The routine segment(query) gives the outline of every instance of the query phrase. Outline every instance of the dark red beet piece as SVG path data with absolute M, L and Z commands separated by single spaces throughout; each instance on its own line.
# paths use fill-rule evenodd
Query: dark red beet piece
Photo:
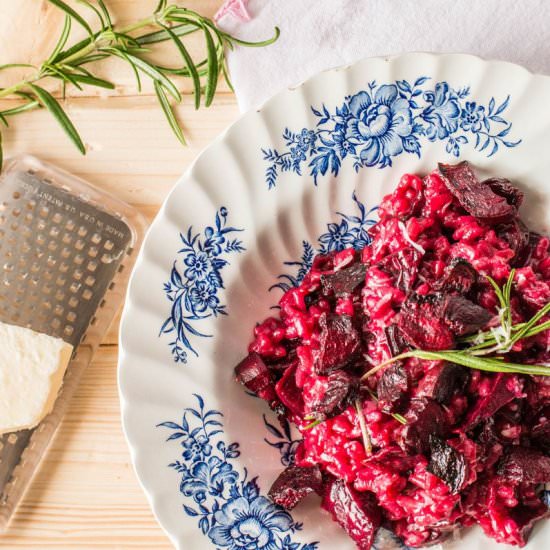
M 393 277 L 396 281 L 396 286 L 405 292 L 409 292 L 418 278 L 419 264 L 422 258 L 419 252 L 413 248 L 405 248 L 394 253 L 390 254 L 385 257 L 377 264 L 380 269 Z
M 286 369 L 280 379 L 275 386 L 275 390 L 281 402 L 294 414 L 301 416 L 304 414 L 304 403 L 302 390 L 297 386 L 295 376 L 297 367 L 297 363 Z
M 488 310 L 459 295 L 447 295 L 445 298 L 445 304 L 443 310 L 443 316 L 449 327 L 456 336 L 462 336 L 473 333 L 484 327 L 493 316 Z
M 528 265 L 537 246 L 542 236 L 536 232 L 530 231 L 527 245 L 520 254 L 516 255 L 514 259 L 514 265 L 518 267 Z
M 449 363 L 445 363 L 439 373 L 433 388 L 431 397 L 438 402 L 444 405 L 448 405 L 453 395 L 458 391 L 463 391 L 469 380 L 469 372 L 467 368 L 457 365 Z
M 454 347 L 454 335 L 442 316 L 444 305 L 443 294 L 433 294 L 422 296 L 413 293 L 403 305 L 397 319 L 397 325 L 406 342 L 415 348 L 426 350 L 435 350 L 450 349 Z
M 497 468 L 497 473 L 506 479 L 518 483 L 550 483 L 550 458 L 538 450 L 515 446 L 502 458 Z
M 527 542 L 535 524 L 539 520 L 548 516 L 550 512 L 547 506 L 541 502 L 534 506 L 521 506 L 514 508 L 509 513 L 519 528 L 518 539 L 518 546 L 524 546 Z
M 298 360 L 295 349 L 291 349 L 285 357 L 279 358 L 270 358 L 265 361 L 267 366 L 269 370 L 274 372 L 276 377 L 280 376 L 284 371 L 290 367 L 298 365 Z
M 251 352 L 248 356 L 239 363 L 235 368 L 235 372 L 237 381 L 244 385 L 249 390 L 272 405 L 278 401 L 271 373 L 263 360 L 259 354 L 255 352 Z
M 507 242 L 509 246 L 515 253 L 515 255 L 510 264 L 515 267 L 519 267 L 523 265 L 527 254 L 527 250 L 529 243 L 530 234 L 528 229 L 522 221 L 518 219 L 506 223 L 502 223 L 495 226 L 495 231 L 498 237 Z
M 277 478 L 272 485 L 268 493 L 269 498 L 278 505 L 288 510 L 293 508 L 310 493 L 315 492 L 322 495 L 323 483 L 321 471 L 318 466 L 306 467 L 302 467 L 291 465 L 286 468 Z
M 402 353 L 407 348 L 407 344 L 402 335 L 397 324 L 392 324 L 387 326 L 384 330 L 389 349 L 393 357 Z
M 410 406 L 405 415 L 408 422 L 403 431 L 403 442 L 404 446 L 422 452 L 428 452 L 430 448 L 429 440 L 430 436 L 445 437 L 448 433 L 450 428 L 449 424 L 449 420 L 444 410 L 439 403 L 428 398 L 419 398 L 411 400 Z
M 361 345 L 359 333 L 353 325 L 352 318 L 346 315 L 329 315 L 323 314 L 318 321 L 321 329 L 320 338 L 320 347 L 315 364 L 315 370 L 317 374 L 325 375 L 348 364 L 359 353 Z
M 545 453 L 550 454 L 550 421 L 539 424 L 534 427 L 531 432 L 531 440 L 534 445 Z
M 381 523 L 381 514 L 374 497 L 369 493 L 359 493 L 346 484 L 343 480 L 333 478 L 326 484 L 322 507 L 330 512 L 335 521 L 341 525 L 348 534 L 355 542 L 359 550 L 370 550 L 374 541 L 375 535 Z
M 467 466 L 464 456 L 451 446 L 441 439 L 431 434 L 429 438 L 430 452 L 430 461 L 427 467 L 427 471 L 438 477 L 448 485 L 454 494 L 458 493 L 462 488 L 467 478 Z
M 400 363 L 397 363 L 386 367 L 377 383 L 377 394 L 379 402 L 379 408 L 383 411 L 388 413 L 397 412 L 401 412 L 406 407 L 408 399 L 409 383 L 407 372 Z
M 323 421 L 341 413 L 357 398 L 359 391 L 359 379 L 342 370 L 338 370 L 328 375 L 327 386 L 325 393 L 318 401 L 313 401 L 310 414 L 314 419 Z
M 489 186 L 494 193 L 506 199 L 507 202 L 518 209 L 523 202 L 524 194 L 511 183 L 510 180 L 503 178 L 490 178 L 483 181 L 482 184 Z
M 479 448 L 478 459 L 480 465 L 487 470 L 493 467 L 500 459 L 504 451 L 504 447 L 501 443 L 495 428 L 495 423 L 493 418 L 489 418 L 479 425 L 475 430 L 476 434 L 475 441 Z
M 448 189 L 457 199 L 461 205 L 468 213 L 489 223 L 498 223 L 512 219 L 517 215 L 517 208 L 508 202 L 506 198 L 494 192 L 489 185 L 478 180 L 471 166 L 466 160 L 455 165 L 438 164 L 439 170 Z
M 466 422 L 466 427 L 470 428 L 478 424 L 478 423 L 491 417 L 501 408 L 515 398 L 514 393 L 508 389 L 507 384 L 510 376 L 502 373 L 499 373 L 494 376 L 494 381 L 491 389 L 487 395 L 479 399 L 474 407 L 471 411 Z
M 454 258 L 446 268 L 443 278 L 435 284 L 434 289 L 448 293 L 455 292 L 463 295 L 467 294 L 477 282 L 478 277 L 477 272 L 473 266 L 467 260 L 460 258 Z
M 354 293 L 353 292 L 360 284 L 364 282 L 367 267 L 365 264 L 358 262 L 351 266 L 340 270 L 333 274 L 325 275 L 321 275 L 321 283 L 325 294 L 329 294 L 332 292 L 337 296 Z

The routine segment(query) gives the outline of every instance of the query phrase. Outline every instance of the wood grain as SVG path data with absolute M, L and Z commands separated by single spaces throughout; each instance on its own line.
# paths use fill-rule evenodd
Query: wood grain
M 125 549 L 135 548 L 162 549 L 172 546 L 154 519 L 133 471 L 120 423 L 116 378 L 118 323 L 117 318 L 85 375 L 68 412 L 30 488 L 6 533 L 0 536 L 0 548 L 13 549 L 53 548 L 58 549 Z M 201 150 L 238 117 L 235 98 L 222 87 L 222 93 L 211 108 L 195 111 L 188 95 L 177 112 L 185 127 L 191 145 L 183 149 L 170 132 L 148 87 L 143 95 L 138 95 L 131 74 L 118 64 L 107 63 L 98 68 L 100 74 L 123 84 L 109 97 L 97 97 L 96 90 L 68 96 L 65 105 L 86 142 L 88 153 L 82 158 L 46 112 L 35 112 L 19 117 L 8 131 L 3 131 L 6 156 L 24 153 L 31 153 L 68 170 L 136 206 L 148 221 L 152 220 L 168 191 Z M 37 61 L 45 56 L 52 37 L 60 33 L 59 16 L 45 0 L 0 0 L 0 63 L 25 60 Z M 147 15 L 156 4 L 156 0 L 107 0 L 118 21 L 127 21 Z M 216 11 L 223 0 L 185 0 L 181 3 L 208 16 Z M 194 42 L 193 51 L 200 55 L 199 37 L 191 37 Z M 188 83 L 182 83 L 182 91 L 189 92 Z M 2 73 L 0 87 L 7 85 Z

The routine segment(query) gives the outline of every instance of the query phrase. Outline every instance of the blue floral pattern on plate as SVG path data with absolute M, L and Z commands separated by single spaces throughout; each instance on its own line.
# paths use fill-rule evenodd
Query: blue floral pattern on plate
M 166 441 L 178 440 L 181 448 L 181 458 L 168 465 L 180 475 L 180 491 L 188 504 L 183 505 L 184 514 L 198 519 L 198 527 L 216 548 L 231 550 L 316 550 L 318 542 L 304 544 L 294 541 L 292 536 L 304 526 L 294 521 L 289 513 L 273 503 L 260 493 L 256 478 L 248 479 L 246 468 L 242 474 L 235 469 L 233 462 L 240 454 L 238 442 L 226 445 L 221 436 L 223 428 L 220 418 L 224 415 L 216 410 L 206 410 L 203 397 L 194 393 L 198 406 L 185 409 L 181 423 L 167 421 L 157 425 L 173 431 Z
M 268 445 L 276 449 L 280 452 L 282 465 L 286 467 L 294 463 L 296 450 L 302 438 L 294 439 L 293 437 L 290 422 L 286 419 L 277 420 L 280 426 L 280 427 L 275 426 L 275 423 L 270 423 L 264 413 L 263 418 L 265 427 L 270 434 L 276 438 L 276 441 L 271 441 L 265 437 L 264 440 Z
M 392 158 L 407 152 L 421 157 L 422 140 L 444 142 L 447 153 L 458 157 L 464 145 L 473 144 L 474 149 L 490 157 L 497 153 L 501 147 L 514 148 L 522 142 L 508 138 L 513 125 L 502 116 L 510 101 L 509 95 L 499 105 L 493 96 L 486 105 L 471 99 L 469 86 L 457 90 L 443 80 L 428 88 L 429 77 L 422 76 L 414 81 L 400 80 L 390 84 L 379 84 L 375 81 L 369 83 L 367 89 L 346 97 L 343 103 L 330 112 L 324 104 L 318 109 L 312 107 L 312 112 L 318 119 L 315 129 L 305 128 L 295 133 L 286 127 L 283 134 L 286 149 L 282 152 L 269 148 L 262 148 L 263 158 L 268 164 L 265 175 L 268 188 L 275 188 L 280 172 L 293 172 L 302 176 L 305 163 L 315 183 L 328 172 L 337 177 L 344 159 L 351 160 L 356 171 L 363 167 L 385 168 L 392 165 Z
M 181 268 L 176 260 L 173 265 L 169 281 L 164 284 L 164 291 L 171 304 L 170 314 L 161 327 L 160 334 L 175 333 L 175 339 L 169 343 L 175 362 L 187 363 L 189 350 L 196 356 L 198 355 L 190 340 L 191 336 L 200 337 L 212 337 L 196 329 L 196 323 L 202 320 L 227 314 L 225 305 L 220 302 L 220 290 L 224 288 L 222 271 L 230 262 L 225 258 L 232 254 L 242 253 L 245 249 L 241 240 L 230 235 L 244 230 L 227 225 L 228 210 L 222 206 L 216 213 L 214 226 L 206 226 L 203 232 L 195 232 L 190 226 L 186 233 L 179 233 L 183 247 L 177 251 L 181 258 Z
M 294 286 L 299 285 L 303 278 L 309 270 L 316 254 L 325 254 L 332 251 L 340 251 L 347 247 L 351 247 L 360 250 L 372 241 L 367 230 L 377 222 L 376 214 L 377 206 L 368 209 L 357 197 L 354 191 L 352 197 L 356 212 L 347 214 L 340 212 L 335 212 L 340 219 L 338 222 L 331 222 L 326 225 L 326 231 L 318 237 L 316 247 L 308 241 L 302 241 L 303 252 L 300 260 L 283 262 L 285 266 L 291 267 L 295 270 L 296 274 L 286 273 L 277 276 L 280 282 L 274 285 L 269 289 L 278 288 L 285 291 Z

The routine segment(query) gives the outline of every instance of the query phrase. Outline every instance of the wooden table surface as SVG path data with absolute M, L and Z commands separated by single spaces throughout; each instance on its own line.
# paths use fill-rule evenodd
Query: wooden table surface
M 118 327 L 117 318 L 85 374 L 62 424 L 7 532 L 0 535 L 0 548 L 118 549 L 135 548 L 163 549 L 172 547 L 153 517 L 133 470 L 121 426 L 116 382 Z M 223 84 L 212 107 L 195 112 L 187 95 L 177 113 L 184 125 L 190 146 L 183 148 L 171 133 L 150 89 L 138 96 L 130 69 L 115 63 L 104 62 L 99 71 L 122 85 L 106 97 L 89 90 L 70 95 L 64 104 L 87 145 L 88 155 L 82 157 L 46 112 L 38 111 L 19 116 L 8 131 L 2 130 L 6 156 L 25 152 L 36 155 L 88 180 L 138 208 L 151 221 L 166 195 L 179 176 L 205 147 L 238 116 L 236 99 Z M 43 60 L 61 28 L 62 18 L 45 0 L 0 0 L 0 63 Z M 130 21 L 149 14 L 158 0 L 105 0 L 119 22 Z M 182 0 L 181 4 L 211 17 L 223 0 Z M 0 101 L 0 110 L 9 106 L 9 101 Z M 182 89 L 189 93 L 189 83 L 182 83 Z M 0 87 L 7 85 L 2 73 Z

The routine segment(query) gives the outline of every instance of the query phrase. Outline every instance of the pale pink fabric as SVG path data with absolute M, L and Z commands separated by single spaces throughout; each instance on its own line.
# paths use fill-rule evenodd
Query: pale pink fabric
M 233 16 L 236 20 L 244 22 L 250 20 L 250 15 L 247 9 L 248 0 L 227 0 L 220 8 L 214 16 L 214 19 L 216 22 L 221 18 L 227 15 Z

